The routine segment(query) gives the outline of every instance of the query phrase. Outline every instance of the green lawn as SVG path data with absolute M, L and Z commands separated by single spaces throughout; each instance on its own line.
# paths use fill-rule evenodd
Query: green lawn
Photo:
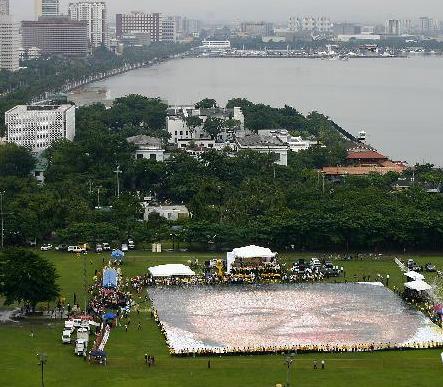
M 273 386 L 277 383 L 285 384 L 286 372 L 283 355 L 259 356 L 211 357 L 211 369 L 207 368 L 207 358 L 172 358 L 156 325 L 145 310 L 138 315 L 132 312 L 130 328 L 127 334 L 121 326 L 113 330 L 106 349 L 109 358 L 107 367 L 90 365 L 73 355 L 73 345 L 62 345 L 60 338 L 63 323 L 51 321 L 26 322 L 0 326 L 1 355 L 0 360 L 0 386 L 38 386 L 40 381 L 37 353 L 44 352 L 48 354 L 48 362 L 45 368 L 45 386 L 198 386 Z M 440 357 L 441 350 L 395 352 L 297 355 L 292 372 L 291 386 L 408 386 L 439 386 L 443 377 L 443 367 Z M 63 294 L 70 303 L 75 291 L 81 303 L 83 283 L 83 258 L 51 252 L 45 254 L 57 267 Z M 371 275 L 371 281 L 378 274 L 391 276 L 390 287 L 402 284 L 403 277 L 391 258 L 386 257 L 381 260 L 345 261 L 336 263 L 345 268 L 347 279 L 353 281 L 355 273 L 360 281 L 362 274 Z M 141 252 L 135 252 L 128 255 L 124 268 L 125 275 L 134 275 L 146 272 L 146 267 L 154 264 L 186 262 L 190 258 L 198 257 L 201 261 L 215 254 L 168 253 L 157 255 Z M 95 269 L 101 269 L 102 255 L 90 254 L 86 258 L 88 280 L 92 279 Z M 431 261 L 443 269 L 443 257 L 420 257 L 415 260 L 421 264 Z M 157 365 L 153 368 L 146 367 L 143 362 L 144 352 L 155 355 Z M 312 370 L 312 361 L 325 359 L 327 366 L 325 370 Z M 296 256 L 283 255 L 284 260 L 292 261 Z M 142 325 L 142 330 L 137 329 L 138 320 Z M 35 337 L 29 336 L 32 328 Z

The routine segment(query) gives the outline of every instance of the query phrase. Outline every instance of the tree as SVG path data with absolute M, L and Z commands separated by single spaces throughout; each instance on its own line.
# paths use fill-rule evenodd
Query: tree
M 190 116 L 185 118 L 185 122 L 187 126 L 190 130 L 191 134 L 192 135 L 195 130 L 195 128 L 199 127 L 203 124 L 203 120 L 198 116 Z
M 214 117 L 208 117 L 205 122 L 203 128 L 206 133 L 214 140 L 216 140 L 218 135 L 221 131 L 223 127 L 224 122 L 222 119 Z
M 30 174 L 31 170 L 34 168 L 36 160 L 32 155 L 26 148 L 20 147 L 12 143 L 8 143 L 0 146 L 0 176 L 11 176 L 24 177 Z
M 217 107 L 217 103 L 215 99 L 212 99 L 206 98 L 195 104 L 195 107 L 198 109 L 206 109 L 215 108 Z
M 5 304 L 9 305 L 15 302 L 29 304 L 34 312 L 37 303 L 53 301 L 59 295 L 60 289 L 56 282 L 58 278 L 55 267 L 52 263 L 30 251 L 16 249 L 4 251 L 0 256 L 0 292 L 5 298 Z

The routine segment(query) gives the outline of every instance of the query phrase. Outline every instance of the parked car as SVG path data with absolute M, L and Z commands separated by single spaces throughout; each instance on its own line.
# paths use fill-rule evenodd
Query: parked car
M 41 246 L 40 250 L 43 251 L 47 251 L 51 250 L 53 246 L 50 244 L 45 244 Z
M 124 243 L 124 244 L 121 245 L 121 249 L 123 252 L 127 252 L 128 250 L 128 245 Z
M 103 251 L 103 246 L 101 244 L 97 244 L 95 250 L 98 254 L 99 253 Z
M 110 245 L 109 244 L 109 243 L 104 242 L 102 245 L 103 251 L 110 251 L 111 249 Z
M 422 271 L 422 268 L 418 265 L 417 265 L 413 259 L 409 259 L 407 262 L 407 266 L 410 271 L 414 271 L 418 272 Z
M 70 344 L 71 342 L 72 331 L 70 330 L 64 330 L 62 334 L 62 343 L 65 344 Z
M 67 252 L 77 253 L 85 253 L 87 252 L 85 248 L 80 246 L 68 246 Z
M 68 246 L 64 244 L 61 244 L 55 247 L 56 252 L 57 251 L 66 251 L 68 247 Z
M 88 341 L 87 341 L 83 339 L 77 339 L 75 343 L 75 347 L 74 352 L 77 356 L 84 356 L 84 355 L 87 351 Z
M 133 250 L 134 248 L 135 250 L 135 244 L 133 240 L 132 239 L 128 239 L 128 245 L 129 249 Z
M 340 269 L 336 266 L 334 266 L 332 262 L 328 261 L 326 261 L 323 266 L 322 273 L 330 277 L 338 277 L 340 274 Z
M 430 263 L 429 263 L 425 265 L 425 270 L 428 272 L 436 272 L 436 269 L 435 265 L 434 265 Z
M 317 258 L 311 258 L 310 265 L 311 269 L 315 269 L 319 270 L 321 267 L 321 263 L 319 259 Z

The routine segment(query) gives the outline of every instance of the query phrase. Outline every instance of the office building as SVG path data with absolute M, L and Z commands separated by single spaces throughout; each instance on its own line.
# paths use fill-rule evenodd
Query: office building
M 243 22 L 240 26 L 240 32 L 245 35 L 252 36 L 268 36 L 272 35 L 274 31 L 274 27 L 272 23 L 262 22 Z
M 9 15 L 9 0 L 0 0 L 0 15 Z
M 158 41 L 173 42 L 176 40 L 176 19 L 173 17 L 163 16 L 159 13 L 151 13 L 151 14 L 140 12 L 134 12 L 127 14 L 116 14 L 116 34 L 118 38 L 136 32 L 150 33 L 151 42 L 160 42 Z
M 37 19 L 42 16 L 53 17 L 57 16 L 60 14 L 59 9 L 59 0 L 35 0 L 35 9 L 36 17 Z
M 103 1 L 82 1 L 74 3 L 69 3 L 68 10 L 69 17 L 73 20 L 87 22 L 88 26 L 88 35 L 91 47 L 96 48 L 102 46 L 108 46 L 108 33 L 107 12 L 106 3 Z
M 200 20 L 192 19 L 187 18 L 187 17 L 176 16 L 174 17 L 176 26 L 175 25 L 176 34 L 185 35 L 198 35 L 202 29 L 202 23 Z
M 5 122 L 7 130 L 7 141 L 27 148 L 34 152 L 39 153 L 46 149 L 55 141 L 62 139 L 74 140 L 75 134 L 75 105 L 18 105 L 5 113 Z
M 19 24 L 14 21 L 11 16 L 5 15 L 0 15 L 0 69 L 4 70 L 13 71 L 17 71 L 19 68 L 19 57 L 20 53 L 19 51 L 20 47 Z
M 397 36 L 401 34 L 401 24 L 400 20 L 396 19 L 390 19 L 386 21 L 385 32 L 388 35 L 395 35 Z
M 59 17 L 55 18 L 43 17 L 36 21 L 22 21 L 22 40 L 23 48 L 28 51 L 34 48 L 38 48 L 42 53 L 50 55 L 62 55 L 70 57 L 78 57 L 87 56 L 89 52 L 88 25 L 87 21 L 74 21 L 67 17 Z
M 336 35 L 356 35 L 361 34 L 361 26 L 353 23 L 334 23 L 333 26 L 333 33 Z

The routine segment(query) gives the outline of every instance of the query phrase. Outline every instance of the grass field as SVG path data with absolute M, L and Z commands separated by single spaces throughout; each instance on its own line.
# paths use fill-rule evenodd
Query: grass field
M 73 355 L 73 346 L 61 344 L 62 321 L 29 321 L 0 325 L 1 354 L 0 359 L 0 386 L 40 386 L 40 375 L 37 353 L 44 352 L 49 356 L 45 369 L 45 386 L 227 386 L 273 386 L 286 381 L 286 369 L 283 355 L 219 357 L 211 357 L 211 369 L 207 369 L 208 358 L 173 358 L 169 356 L 163 337 L 145 309 L 139 315 L 132 313 L 128 333 L 121 327 L 113 329 L 106 349 L 108 356 L 107 367 L 89 364 Z M 291 386 L 431 386 L 442 386 L 443 368 L 440 356 L 441 350 L 331 354 L 310 354 L 296 355 L 291 374 Z M 82 305 L 83 297 L 83 259 L 72 255 L 50 252 L 45 254 L 57 267 L 63 296 L 72 304 L 74 291 Z M 390 287 L 402 285 L 403 280 L 401 272 L 390 257 L 375 260 L 336 262 L 345 268 L 347 280 L 362 279 L 362 275 L 371 275 L 371 280 L 376 280 L 377 274 L 390 275 Z M 148 266 L 164 263 L 180 263 L 196 257 L 200 259 L 211 258 L 215 254 L 169 253 L 158 255 L 142 252 L 130 253 L 123 268 L 124 274 L 130 276 L 146 272 Z M 91 280 L 95 269 L 100 269 L 104 255 L 89 254 L 86 258 L 87 276 Z M 434 263 L 439 269 L 443 269 L 443 257 L 414 257 L 419 264 Z M 144 365 L 144 352 L 156 357 L 156 366 L 150 369 Z M 312 370 L 313 359 L 326 361 L 326 370 Z M 297 256 L 283 255 L 283 260 L 293 261 Z M 142 327 L 141 331 L 136 328 L 140 320 Z M 34 330 L 34 338 L 29 334 Z

